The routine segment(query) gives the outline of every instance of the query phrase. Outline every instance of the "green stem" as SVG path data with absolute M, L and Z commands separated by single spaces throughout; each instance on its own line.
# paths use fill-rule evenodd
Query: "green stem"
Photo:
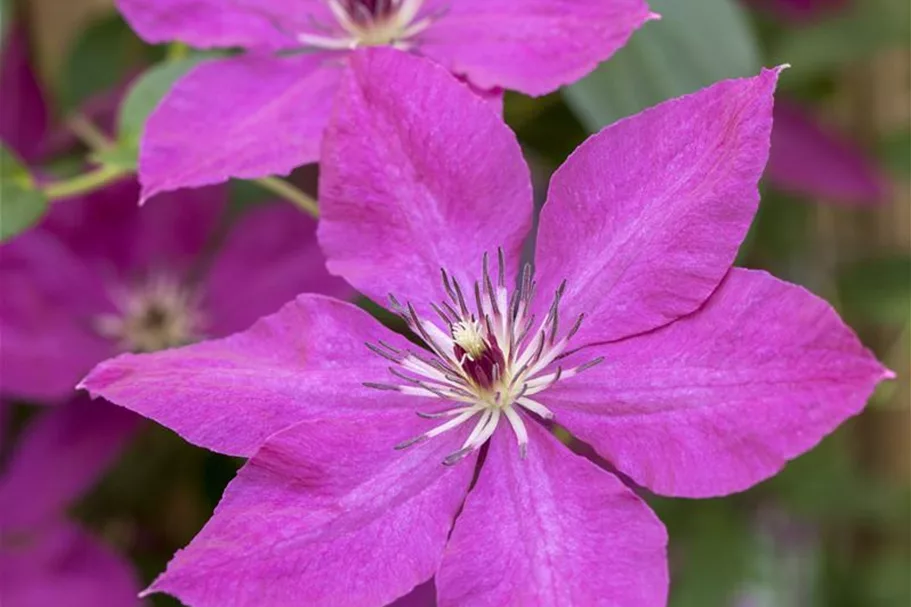
M 293 185 L 286 181 L 275 177 L 264 177 L 254 181 L 265 189 L 291 202 L 297 206 L 302 210 L 315 218 L 319 217 L 319 209 L 316 200 L 315 200 Z
M 43 192 L 50 201 L 54 201 L 96 191 L 132 172 L 124 168 L 105 165 L 91 171 L 72 178 L 49 184 L 43 187 Z
M 77 113 L 71 116 L 67 121 L 68 126 L 71 132 L 90 149 L 96 152 L 113 148 L 116 144 L 110 139 L 96 126 L 85 116 Z

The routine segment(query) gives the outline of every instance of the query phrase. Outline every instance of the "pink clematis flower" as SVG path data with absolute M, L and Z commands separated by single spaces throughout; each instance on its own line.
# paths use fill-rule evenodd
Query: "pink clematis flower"
M 385 45 L 430 57 L 481 89 L 508 88 L 539 96 L 582 77 L 624 45 L 633 31 L 654 16 L 642 0 L 341 0 L 117 0 L 121 11 L 138 34 L 151 43 L 178 40 L 198 48 L 241 47 L 249 51 L 242 56 L 205 62 L 179 81 L 150 118 L 141 144 L 139 168 L 143 200 L 163 191 L 222 182 L 229 177 L 251 178 L 271 174 L 286 174 L 297 166 L 319 160 L 320 142 L 347 59 L 360 48 Z
M 260 316 L 271 313 L 290 298 L 303 291 L 314 291 L 346 297 L 350 290 L 341 280 L 328 276 L 315 237 L 315 222 L 289 205 L 277 203 L 256 208 L 240 218 L 210 261 L 204 254 L 213 237 L 227 200 L 222 189 L 190 191 L 164 198 L 153 208 L 140 210 L 135 204 L 138 188 L 136 181 L 124 181 L 82 199 L 57 204 L 39 226 L 0 246 L 0 333 L 4 337 L 0 357 L 3 396 L 58 403 L 71 395 L 78 380 L 97 363 L 122 351 L 150 351 L 184 344 L 209 336 L 222 336 L 245 328 Z
M 93 403 L 80 395 L 67 404 L 41 414 L 27 429 L 0 478 L 0 595 L 4 607 L 45 607 L 56 605 L 71 607 L 136 607 L 139 582 L 128 562 L 102 541 L 65 516 L 65 508 L 84 493 L 114 460 L 133 432 L 138 417 L 107 403 Z
M 533 273 L 518 260 L 533 217 L 530 178 L 517 139 L 481 99 L 436 64 L 387 49 L 372 49 L 353 57 L 324 141 L 319 235 L 332 271 L 402 316 L 421 346 L 396 334 L 359 309 L 324 296 L 303 295 L 241 334 L 150 355 L 124 355 L 100 365 L 82 383 L 90 391 L 169 426 L 194 443 L 228 454 L 250 456 L 207 525 L 149 589 L 175 595 L 192 607 L 314 605 L 381 606 L 434 577 L 439 606 L 615 605 L 653 607 L 666 604 L 666 532 L 651 510 L 615 476 L 562 445 L 541 421 L 556 419 L 636 483 L 664 495 L 706 498 L 742 490 L 768 477 L 863 407 L 877 382 L 889 375 L 823 300 L 764 273 L 730 267 L 758 205 L 757 183 L 767 159 L 776 71 L 722 83 L 623 120 L 587 140 L 555 174 L 540 220 Z

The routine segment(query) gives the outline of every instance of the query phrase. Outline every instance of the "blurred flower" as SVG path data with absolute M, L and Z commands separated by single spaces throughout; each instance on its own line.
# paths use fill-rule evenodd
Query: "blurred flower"
M 71 607 L 130 607 L 138 604 L 139 583 L 128 562 L 101 540 L 66 517 L 65 509 L 85 492 L 112 462 L 131 435 L 139 418 L 108 403 L 90 403 L 88 397 L 80 396 L 65 405 L 43 413 L 27 427 L 0 479 L 0 593 L 4 607 L 46 607 L 56 605 Z
M 649 508 L 616 477 L 566 448 L 539 421 L 555 417 L 636 483 L 661 494 L 704 498 L 739 491 L 768 477 L 862 407 L 878 381 L 889 375 L 822 299 L 761 272 L 729 268 L 758 205 L 757 184 L 767 157 L 776 72 L 725 82 L 619 122 L 585 142 L 554 175 L 537 236 L 536 279 L 518 270 L 520 250 L 532 223 L 530 175 L 515 137 L 485 104 L 435 64 L 386 49 L 373 49 L 354 56 L 327 132 L 320 190 L 320 235 L 331 268 L 376 301 L 387 300 L 425 345 L 422 349 L 349 304 L 305 294 L 242 334 L 151 355 L 124 355 L 95 368 L 82 387 L 171 427 L 189 440 L 222 453 L 252 457 L 226 491 L 214 517 L 149 590 L 173 594 L 194 607 L 283 605 L 301 601 L 314 605 L 384 605 L 434 576 L 439 605 L 665 605 L 667 586 L 665 530 Z
M 766 8 L 785 18 L 800 21 L 818 18 L 834 10 L 840 9 L 847 4 L 849 0 L 749 0 L 754 5 Z
M 885 201 L 888 190 L 887 181 L 872 161 L 866 157 L 858 146 L 818 124 L 810 113 L 793 102 L 779 100 L 774 110 L 774 127 L 772 135 L 772 144 L 766 176 L 772 185 L 783 190 L 829 201 L 853 204 L 871 204 Z
M 623 45 L 635 29 L 653 16 L 643 0 L 565 0 L 555 5 L 553 0 L 308 0 L 299 3 L 282 0 L 119 0 L 120 10 L 142 38 L 153 43 L 177 40 L 198 48 L 241 47 L 250 51 L 244 55 L 206 62 L 180 80 L 149 119 L 141 147 L 139 168 L 143 199 L 168 190 L 223 182 L 229 177 L 248 178 L 287 173 L 296 166 L 319 160 L 320 141 L 347 58 L 358 48 L 385 45 L 431 57 L 481 89 L 508 88 L 539 96 L 584 76 Z
M 312 291 L 344 296 L 351 292 L 342 281 L 328 276 L 315 237 L 315 222 L 289 205 L 277 203 L 256 208 L 240 217 L 210 260 L 205 256 L 225 207 L 225 191 L 211 188 L 170 195 L 148 209 L 137 208 L 138 185 L 128 180 L 81 199 L 56 204 L 41 225 L 0 246 L 0 332 L 3 336 L 0 364 L 3 370 L 3 395 L 46 402 L 67 399 L 79 379 L 98 362 L 123 351 L 151 351 L 236 332 L 301 292 Z
M 0 56 L 0 91 L 2 91 L 2 103 L 0 103 L 0 140 L 27 162 L 36 162 L 44 154 L 46 139 L 49 129 L 49 112 L 39 84 L 29 62 L 27 41 L 24 31 L 17 27 L 10 26 L 11 30 L 6 34 Z

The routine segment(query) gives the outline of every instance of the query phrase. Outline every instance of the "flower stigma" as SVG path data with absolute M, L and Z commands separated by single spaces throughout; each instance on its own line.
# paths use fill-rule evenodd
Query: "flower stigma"
M 165 275 L 158 275 L 130 287 L 118 287 L 111 296 L 118 312 L 95 317 L 94 327 L 99 334 L 107 338 L 116 339 L 123 350 L 138 353 L 148 353 L 191 343 L 201 338 L 204 319 L 199 309 L 199 299 L 194 292 L 175 279 Z
M 395 379 L 392 383 L 364 383 L 369 387 L 422 397 L 439 398 L 447 403 L 441 410 L 417 412 L 423 418 L 444 420 L 441 424 L 418 436 L 396 445 L 397 450 L 407 448 L 476 419 L 474 426 L 461 448 L 444 458 L 444 464 L 452 465 L 483 445 L 493 434 L 501 420 L 505 419 L 514 432 L 522 458 L 526 455 L 528 436 L 524 420 L 529 412 L 545 419 L 553 419 L 553 413 L 534 397 L 559 381 L 580 373 L 603 361 L 600 357 L 575 366 L 565 367 L 559 362 L 578 350 L 567 348 L 585 318 L 581 313 L 565 333 L 561 334 L 559 308 L 566 286 L 565 280 L 555 292 L 548 312 L 539 323 L 529 309 L 536 289 L 530 266 L 525 266 L 518 286 L 511 291 L 507 288 L 504 253 L 499 249 L 496 281 L 491 277 L 488 255 L 484 254 L 482 276 L 469 295 L 453 276 L 441 268 L 442 279 L 448 300 L 430 305 L 440 322 L 422 318 L 411 303 L 402 304 L 390 294 L 391 307 L 423 341 L 427 348 L 419 352 L 395 348 L 383 342 L 366 345 L 370 350 L 392 362 L 389 371 Z
M 308 47 L 330 50 L 347 50 L 368 46 L 391 46 L 405 51 L 413 47 L 415 37 L 428 28 L 438 18 L 438 14 L 427 14 L 418 18 L 425 0 L 324 0 L 334 17 L 334 23 L 326 24 L 314 21 L 312 25 L 315 32 L 297 33 L 297 40 Z

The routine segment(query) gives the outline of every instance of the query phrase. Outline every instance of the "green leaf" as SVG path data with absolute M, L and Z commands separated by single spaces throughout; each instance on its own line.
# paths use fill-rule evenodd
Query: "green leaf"
M 887 257 L 866 259 L 844 264 L 838 269 L 837 280 L 842 311 L 847 318 L 880 323 L 906 324 L 911 318 L 911 258 L 905 254 Z
M 753 75 L 759 71 L 760 63 L 754 35 L 742 10 L 734 0 L 651 0 L 651 8 L 662 15 L 662 20 L 646 23 L 615 56 L 597 68 L 591 75 L 563 91 L 566 101 L 584 124 L 593 131 L 668 99 L 690 93 L 723 79 Z
M 131 71 L 150 61 L 154 52 L 141 42 L 118 14 L 112 14 L 89 25 L 82 33 L 67 55 L 67 60 L 61 73 L 59 85 L 60 102 L 65 111 L 73 111 L 93 95 L 110 90 L 125 81 Z
M 125 146 L 119 145 L 116 147 L 95 152 L 91 156 L 91 160 L 96 163 L 112 167 L 120 168 L 135 171 L 138 161 L 138 151 L 135 146 Z
M 118 137 L 122 146 L 135 148 L 138 144 L 146 119 L 170 89 L 173 83 L 201 62 L 216 55 L 211 54 L 198 54 L 185 59 L 160 63 L 147 70 L 132 86 L 121 106 L 118 125 Z
M 25 230 L 35 224 L 47 210 L 48 202 L 43 193 L 37 189 L 35 182 L 25 165 L 11 152 L 4 147 L 0 147 L 0 240 L 5 240 Z
M 850 3 L 844 9 L 834 12 L 832 17 L 811 25 L 791 29 L 784 34 L 771 55 L 780 63 L 786 62 L 792 64 L 793 69 L 787 82 L 798 83 L 853 62 L 862 60 L 885 48 L 906 46 L 911 35 L 911 4 L 906 0 L 865 0 Z

